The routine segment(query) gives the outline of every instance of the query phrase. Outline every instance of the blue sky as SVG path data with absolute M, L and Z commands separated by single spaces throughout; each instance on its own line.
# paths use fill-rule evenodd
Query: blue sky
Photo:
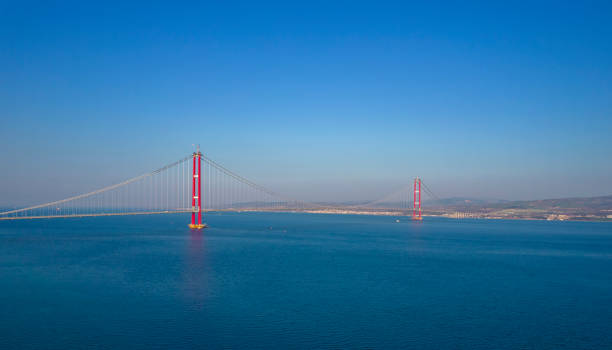
M 192 143 L 199 143 L 207 155 L 242 175 L 279 192 L 306 200 L 376 199 L 420 176 L 440 196 L 522 199 L 612 194 L 612 5 L 608 2 L 412 2 L 308 2 L 297 4 L 264 2 L 209 4 L 205 3 L 19 2 L 0 4 L 0 162 L 0 204 L 23 204 L 64 197 L 147 172 L 193 151 Z

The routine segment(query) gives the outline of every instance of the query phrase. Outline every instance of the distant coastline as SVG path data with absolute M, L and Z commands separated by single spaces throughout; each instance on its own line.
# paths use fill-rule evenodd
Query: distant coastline
M 485 212 L 442 210 L 438 209 L 434 211 L 424 210 L 422 216 L 425 217 L 441 217 L 453 219 L 478 219 L 501 220 L 526 220 L 549 221 L 569 221 L 612 222 L 612 214 L 607 216 L 587 215 L 570 215 L 551 212 L 526 210 L 522 211 L 512 210 Z M 362 209 L 342 208 L 338 208 L 302 209 L 280 208 L 272 208 L 268 209 L 262 208 L 232 208 L 221 210 L 211 210 L 208 212 L 282 212 L 299 213 L 322 214 L 351 215 L 399 216 L 411 218 L 412 210 L 374 209 Z

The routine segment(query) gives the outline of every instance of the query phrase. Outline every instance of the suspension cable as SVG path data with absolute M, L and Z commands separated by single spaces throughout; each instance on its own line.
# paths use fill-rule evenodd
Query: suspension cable
M 141 175 L 122 182 L 117 184 L 105 187 L 94 191 L 79 195 L 60 200 L 37 205 L 25 208 L 3 212 L 0 213 L 0 215 L 4 215 L 26 211 L 59 204 L 65 203 L 70 201 L 87 197 L 97 194 L 112 190 L 145 178 L 152 176 L 161 172 L 191 158 L 191 155 L 180 160 L 167 165 L 163 167 L 146 174 Z

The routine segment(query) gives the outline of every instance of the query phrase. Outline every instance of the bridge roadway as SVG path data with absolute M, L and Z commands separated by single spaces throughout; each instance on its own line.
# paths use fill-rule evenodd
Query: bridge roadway
M 174 210 L 152 211 L 127 212 L 113 213 L 74 214 L 60 215 L 29 216 L 0 217 L 0 221 L 5 220 L 14 220 L 37 219 L 64 218 L 98 217 L 109 216 L 117 216 L 140 215 L 163 214 L 186 213 L 191 213 L 192 209 L 178 209 Z M 273 212 L 294 211 L 296 210 L 284 209 L 275 209 L 271 208 L 267 209 L 263 208 L 257 209 L 248 209 L 228 208 L 226 209 L 203 209 L 202 212 Z M 309 209 L 305 209 L 301 211 L 306 211 Z
M 0 217 L 0 220 L 12 220 L 35 219 L 62 218 L 71 218 L 90 217 L 113 216 L 139 215 L 161 214 L 178 213 L 191 212 L 191 209 L 183 209 L 179 210 L 153 211 L 143 212 L 134 212 L 112 213 L 106 213 L 84 214 L 55 215 L 39 216 L 27 216 L 21 217 L 17 216 L 13 217 Z

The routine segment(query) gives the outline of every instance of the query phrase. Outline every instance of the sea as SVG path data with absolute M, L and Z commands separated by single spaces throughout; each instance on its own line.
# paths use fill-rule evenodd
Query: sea
M 293 213 L 218 213 L 205 213 L 206 230 L 196 231 L 188 229 L 189 214 L 0 221 L 0 349 L 612 349 L 612 223 L 425 218 L 422 222 L 412 222 L 408 217 Z

